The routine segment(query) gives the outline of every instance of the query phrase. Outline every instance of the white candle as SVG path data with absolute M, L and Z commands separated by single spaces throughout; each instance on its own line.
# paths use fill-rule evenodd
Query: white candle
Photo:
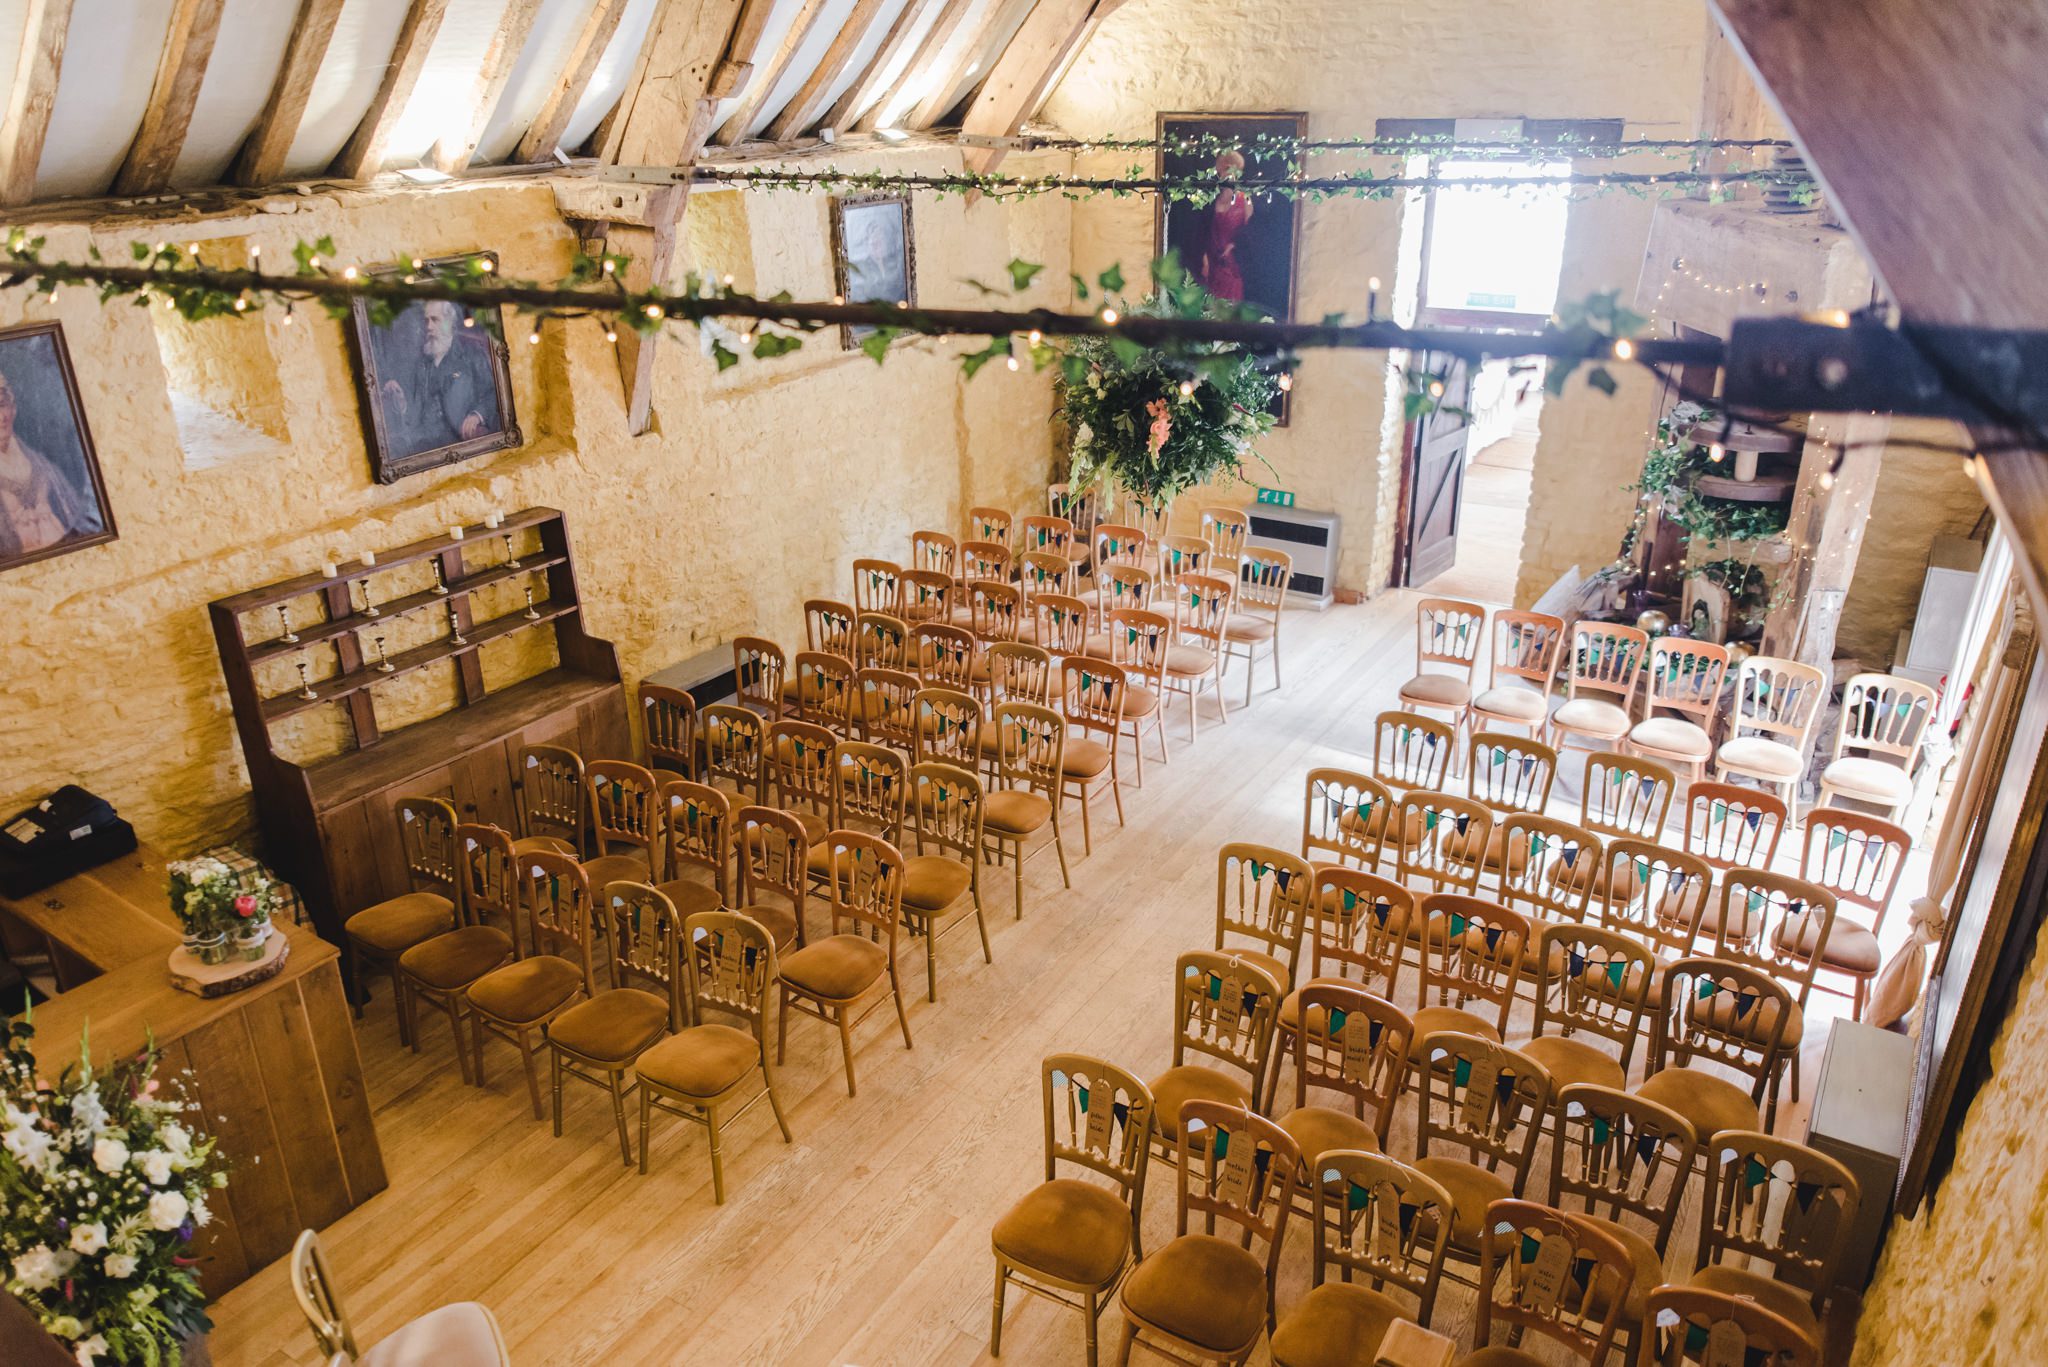
M 503 520 L 501 512 L 494 508 L 486 514 L 484 521 L 487 528 L 495 529 L 499 527 Z
M 364 566 L 368 567 L 376 565 L 376 556 L 374 551 L 365 549 L 362 553 L 361 559 Z
M 454 524 L 447 528 L 451 539 L 460 540 L 464 537 L 465 531 L 464 525 Z
M 330 580 L 336 578 L 338 573 L 338 566 L 334 561 L 323 562 L 322 571 L 323 577 Z

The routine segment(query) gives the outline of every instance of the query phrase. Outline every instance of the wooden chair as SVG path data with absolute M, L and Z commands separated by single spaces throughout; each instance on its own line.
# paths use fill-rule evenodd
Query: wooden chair
M 1142 532 L 1155 554 L 1155 570 L 1164 573 L 1165 554 L 1163 540 L 1170 532 L 1171 503 L 1164 498 L 1149 499 L 1134 495 L 1128 499 L 1130 522 Z
M 1073 594 L 1073 564 L 1065 555 L 1057 552 L 1028 550 L 1017 557 L 1017 582 L 1024 595 L 1026 613 L 1030 613 L 1032 604 L 1041 593 L 1069 597 Z M 1031 624 L 1027 621 L 1027 634 Z
M 902 599 L 899 616 L 912 628 L 927 624 L 952 624 L 954 608 L 955 583 L 951 570 L 921 569 L 904 570 L 901 583 Z
M 1085 653 L 1113 660 L 1112 617 L 1121 610 L 1156 612 L 1158 593 L 1158 580 L 1152 571 L 1142 566 L 1119 564 L 1104 566 L 1099 576 L 1098 620 L 1102 628 L 1100 633 L 1089 638 Z
M 1772 865 L 1789 813 L 1783 800 L 1755 789 L 1711 781 L 1696 781 L 1688 787 L 1683 848 L 1715 869 L 1767 869 Z
M 1656 984 L 1658 963 L 1648 948 L 1624 933 L 1590 925 L 1552 923 L 1535 928 L 1532 959 L 1542 979 L 1536 990 L 1532 1035 L 1521 1051 L 1543 1065 L 1557 1087 L 1586 1082 L 1619 1091 L 1625 1088 L 1643 1026 L 1649 993 Z
M 1225 624 L 1225 668 L 1232 657 L 1245 660 L 1246 680 L 1246 706 L 1251 702 L 1255 662 L 1262 653 L 1271 659 L 1276 691 L 1281 688 L 1280 627 L 1293 571 L 1291 556 L 1282 551 L 1261 547 L 1240 559 L 1236 609 Z
M 1064 593 L 1042 592 L 1033 595 L 1031 602 L 1033 640 L 1058 659 L 1079 659 L 1087 654 L 1089 610 L 1081 598 Z
M 959 541 L 949 534 L 934 530 L 913 531 L 910 541 L 910 557 L 906 573 L 935 573 L 945 576 L 949 583 L 957 571 Z
M 782 1063 L 791 1008 L 836 1026 L 840 1036 L 849 1096 L 857 1095 L 851 1029 L 887 999 L 893 1002 L 907 1050 L 912 1047 L 898 973 L 897 956 L 905 858 L 897 847 L 886 840 L 859 831 L 837 830 L 829 833 L 827 895 L 831 911 L 832 934 L 789 953 L 782 966 L 776 1061 Z
M 1286 1034 L 1295 1066 L 1294 1106 L 1278 1122 L 1300 1148 L 1304 1170 L 1296 1176 L 1306 1191 L 1316 1187 L 1315 1167 L 1331 1151 L 1380 1151 L 1387 1143 L 1394 1107 L 1405 1086 L 1415 1037 L 1413 1019 L 1389 1002 L 1347 982 L 1319 982 L 1304 985 L 1294 998 L 1300 1013 L 1296 1028 Z M 1345 1102 L 1342 1109 L 1310 1102 L 1310 1090 L 1337 1093 Z
M 983 710 L 980 702 L 964 690 L 929 686 L 919 690 L 913 701 L 916 714 L 916 741 L 912 759 L 918 763 L 937 761 L 955 765 L 971 772 L 979 771 L 986 759 L 982 746 Z
M 761 805 L 778 808 L 790 814 L 803 827 L 808 847 L 821 844 L 832 827 L 834 803 L 833 751 L 838 739 L 824 727 L 802 721 L 783 721 L 770 726 L 764 734 L 761 771 Z
M 1549 1361 L 1512 1348 L 1504 1355 L 1490 1346 L 1495 1324 L 1507 1325 L 1516 1344 L 1531 1335 L 1556 1345 L 1591 1367 L 1605 1363 L 1623 1321 L 1625 1304 L 1634 1292 L 1635 1269 L 1625 1245 L 1587 1219 L 1527 1200 L 1500 1200 L 1485 1215 L 1477 1314 L 1473 1331 L 1474 1351 L 1460 1358 L 1454 1367 L 1490 1367 L 1494 1364 Z
M 857 676 L 859 667 L 850 659 L 826 652 L 805 651 L 798 654 L 793 662 L 796 691 L 795 715 L 802 721 L 821 727 L 838 736 L 851 737 L 857 733 L 856 709 L 858 700 Z
M 1453 729 L 1445 723 L 1410 712 L 1393 710 L 1378 713 L 1373 727 L 1372 776 L 1396 791 L 1414 788 L 1440 791 L 1446 787 L 1455 741 Z
M 1486 866 L 1497 874 L 1499 901 L 1531 918 L 1533 927 L 1546 923 L 1575 924 L 1586 920 L 1588 906 L 1602 874 L 1605 847 L 1600 837 L 1576 824 L 1531 812 L 1510 813 L 1496 828 L 1497 839 L 1490 839 Z
M 660 774 L 666 772 L 685 779 L 697 777 L 697 705 L 691 694 L 684 690 L 642 681 L 638 688 L 646 766 Z
M 1090 576 L 1094 586 L 1083 596 L 1094 610 L 1099 623 L 1110 607 L 1105 582 L 1106 574 L 1113 568 L 1146 569 L 1153 557 L 1153 547 L 1142 529 L 1132 524 L 1098 522 L 1088 537 L 1092 556 Z
M 657 886 L 683 918 L 732 907 L 733 803 L 722 791 L 708 785 L 675 779 L 660 786 L 659 795 L 664 841 L 664 867 L 669 878 Z
M 1793 1100 L 1799 1099 L 1800 1050 L 1804 1041 L 1804 1011 L 1820 965 L 1827 960 L 1837 916 L 1837 900 L 1831 891 L 1809 881 L 1767 871 L 1733 870 L 1722 876 L 1718 905 L 1712 916 L 1715 958 L 1747 965 L 1774 978 L 1792 994 L 1793 1008 L 1783 1026 L 1782 1042 L 1791 1066 Z M 1774 1116 L 1777 1097 L 1774 1080 L 1767 1117 Z
M 1318 870 L 1335 867 L 1372 871 L 1381 866 L 1389 823 L 1398 804 L 1389 787 L 1366 774 L 1337 768 L 1312 768 L 1307 775 L 1301 852 Z
M 981 851 L 983 846 L 985 792 L 970 768 L 926 760 L 907 771 L 908 797 L 905 812 L 906 840 L 916 852 L 907 858 L 904 880 L 903 917 L 908 932 L 925 940 L 929 1000 L 936 1002 L 936 954 L 938 939 L 962 920 L 956 913 L 971 906 L 986 963 L 993 963 L 980 889 Z
M 834 747 L 830 760 L 832 798 L 831 820 L 834 830 L 859 830 L 901 847 L 908 796 L 909 761 L 904 755 L 888 747 L 862 742 L 840 742 Z M 830 874 L 829 843 L 815 843 L 809 859 L 812 878 L 821 885 Z
M 582 862 L 593 889 L 600 889 L 612 881 L 645 881 L 662 878 L 660 786 L 651 771 L 627 761 L 601 760 L 589 762 L 585 770 L 585 800 L 593 830 L 592 857 Z M 624 853 L 611 853 L 615 844 L 627 847 Z
M 1664 1268 L 1670 1240 L 1695 1162 L 1698 1140 L 1690 1124 L 1674 1111 L 1624 1091 L 1586 1083 L 1561 1085 L 1557 1094 L 1550 1168 L 1550 1195 L 1554 1205 L 1577 1214 L 1617 1240 L 1627 1251 L 1635 1272 L 1617 1331 L 1626 1361 L 1637 1361 L 1630 1349 L 1644 1341 L 1641 1330 L 1650 1291 L 1667 1281 Z
M 1075 523 L 1063 516 L 1027 515 L 1017 520 L 1013 550 L 1020 558 L 1029 553 L 1041 553 L 1056 556 L 1070 563 L 1078 540 L 1085 549 L 1085 542 L 1077 538 Z
M 760 798 L 762 777 L 761 762 L 765 729 L 760 714 L 747 708 L 726 704 L 710 704 L 703 710 L 703 735 L 705 754 L 705 777 L 707 782 L 726 781 L 742 797 Z
M 1221 847 L 1218 854 L 1215 949 L 1260 966 L 1279 986 L 1283 994 L 1292 986 L 1303 934 L 1314 907 L 1315 885 L 1313 872 L 1307 860 L 1277 848 L 1234 841 Z M 1231 936 L 1250 943 L 1231 944 Z
M 1006 510 L 989 506 L 975 506 L 968 510 L 967 535 L 962 541 L 963 548 L 969 540 L 997 544 L 1007 548 L 1013 548 L 1013 516 Z
M 860 614 L 877 613 L 896 615 L 901 599 L 902 567 L 892 561 L 870 558 L 860 558 L 853 561 L 853 602 L 857 619 Z
M 995 1221 L 991 1238 L 996 1266 L 989 1356 L 1000 1356 L 1006 1290 L 1010 1284 L 1083 1312 L 1088 1367 L 1098 1362 L 1098 1323 L 1102 1306 L 1130 1265 L 1134 1251 L 1142 1255 L 1141 1214 L 1155 1108 L 1150 1093 L 1134 1075 L 1102 1060 L 1079 1054 L 1053 1054 L 1041 1065 L 1045 1138 L 1045 1179 Z M 1108 1183 L 1059 1176 L 1062 1162 Z
M 1170 761 L 1165 725 L 1165 671 L 1168 652 L 1173 644 L 1172 621 L 1165 615 L 1147 610 L 1119 608 L 1108 614 L 1103 650 L 1089 649 L 1090 657 L 1108 660 L 1123 670 L 1130 685 L 1126 692 L 1124 712 L 1137 766 L 1136 779 L 1141 788 L 1144 776 L 1143 733 L 1149 729 L 1157 739 L 1162 764 Z M 1110 571 L 1112 584 L 1124 570 Z
M 1197 1099 L 1186 1101 L 1175 1119 L 1179 1195 L 1174 1239 L 1139 1263 L 1121 1285 L 1120 1299 L 1125 1321 L 1118 1363 L 1127 1362 L 1133 1345 L 1143 1337 L 1202 1359 L 1243 1365 L 1273 1324 L 1273 1291 L 1287 1220 L 1294 1203 L 1294 1175 L 1301 1158 L 1291 1138 L 1270 1121 L 1238 1106 Z M 1211 1233 L 1190 1233 L 1190 1215 L 1202 1214 L 1205 1229 L 1213 1230 L 1218 1219 L 1243 1231 L 1240 1238 L 1226 1239 Z M 1256 1239 L 1267 1244 L 1263 1261 L 1248 1250 Z
M 1018 641 L 1025 618 L 1022 592 L 1016 585 L 989 579 L 975 579 L 967 585 L 970 630 L 985 646 L 993 643 Z
M 1368 1361 L 1394 1322 L 1408 1320 L 1428 1326 L 1434 1312 L 1451 1226 L 1452 1199 L 1439 1183 L 1377 1152 L 1328 1151 L 1310 1165 L 1314 1254 L 1310 1291 L 1278 1321 L 1270 1342 L 1274 1367 L 1327 1367 L 1331 1364 Z M 1386 1292 L 1389 1285 L 1415 1297 L 1414 1309 Z
M 1686 768 L 1690 781 L 1698 782 L 1715 751 L 1712 738 L 1729 658 L 1728 648 L 1721 644 L 1666 636 L 1652 642 L 1646 670 L 1644 717 L 1628 733 L 1627 748 L 1638 754 Z
M 514 957 L 518 915 L 513 838 L 496 826 L 464 823 L 456 826 L 457 890 L 454 927 L 406 949 L 398 958 L 395 981 L 398 1004 L 412 1051 L 419 1053 L 417 1007 L 424 1004 L 447 1015 L 462 1081 L 469 1083 L 473 1075 L 462 1035 L 469 986 Z
M 1249 514 L 1242 508 L 1224 505 L 1216 505 L 1198 509 L 1198 535 L 1211 544 L 1213 560 L 1206 571 L 1227 575 L 1235 580 L 1239 575 L 1239 566 L 1245 555 L 1251 530 Z
M 910 632 L 912 669 L 923 685 L 966 691 L 972 687 L 979 646 L 977 639 L 967 629 L 945 623 L 934 622 L 915 625 Z
M 361 1352 L 315 1231 L 307 1227 L 298 1235 L 291 1253 L 290 1277 L 294 1295 L 313 1335 L 322 1361 L 342 1364 L 434 1362 L 469 1367 L 510 1367 L 511 1358 L 499 1326 L 488 1307 L 475 1301 L 444 1304 L 404 1324 L 375 1343 L 366 1356 Z
M 1648 652 L 1649 636 L 1637 628 L 1611 623 L 1582 620 L 1573 626 L 1564 661 L 1567 683 L 1567 700 L 1550 715 L 1544 739 L 1561 752 L 1570 736 L 1586 737 L 1600 749 L 1612 749 L 1628 736 L 1633 726 L 1630 707 Z
M 1696 1272 L 1687 1280 L 1690 1287 L 1747 1298 L 1791 1322 L 1817 1351 L 1824 1342 L 1818 1310 L 1830 1294 L 1863 1197 L 1851 1172 L 1831 1157 L 1793 1141 L 1759 1132 L 1723 1131 L 1709 1140 Z
M 609 987 L 555 1015 L 545 1031 L 550 1052 L 555 1137 L 562 1134 L 562 1087 L 564 1074 L 609 1090 L 623 1163 L 630 1168 L 634 1161 L 626 1115 L 626 1072 L 643 1051 L 668 1032 L 682 1028 L 684 1004 L 680 991 L 679 921 L 670 902 L 656 889 L 641 882 L 617 880 L 604 887 L 597 899 L 609 953 Z
M 1222 674 L 1229 621 L 1233 613 L 1237 585 L 1235 579 L 1212 574 L 1190 572 L 1176 576 L 1171 585 L 1178 641 L 1167 650 L 1163 680 L 1168 691 L 1188 694 L 1191 740 L 1195 732 L 1196 697 L 1199 693 L 1213 689 L 1220 720 L 1227 721 L 1227 703 L 1222 691 Z
M 1489 1206 L 1521 1195 L 1533 1171 L 1535 1143 L 1543 1131 L 1554 1088 L 1541 1065 L 1498 1042 L 1453 1030 L 1425 1031 L 1418 1017 L 1416 1088 L 1418 1100 L 1415 1169 L 1436 1182 L 1451 1198 L 1451 1232 L 1447 1254 L 1464 1264 L 1481 1264 Z M 1466 1156 L 1435 1152 L 1442 1147 Z
M 789 683 L 786 655 L 780 646 L 764 638 L 741 636 L 733 640 L 736 697 L 739 705 L 756 712 L 769 721 L 779 720 L 785 713 L 785 690 Z M 806 604 L 807 628 L 810 621 L 814 604 Z
M 1737 671 L 1730 735 L 1715 751 L 1715 777 L 1743 776 L 1763 784 L 1791 808 L 1807 766 L 1814 730 L 1827 698 L 1828 680 L 1820 669 L 1790 660 L 1758 655 L 1742 662 Z
M 515 936 L 515 960 L 471 983 L 466 992 L 472 1034 L 473 1082 L 482 1088 L 485 1035 L 495 1035 L 513 1045 L 520 1054 L 536 1122 L 544 1115 L 535 1054 L 551 1020 L 579 1000 L 596 993 L 592 951 L 594 910 L 588 882 L 575 858 L 550 851 L 537 851 L 521 858 L 515 871 L 520 886 L 513 903 L 524 912 L 525 936 Z
M 1631 838 L 1656 841 L 1662 837 L 1677 784 L 1675 773 L 1665 764 L 1612 750 L 1587 753 L 1582 786 L 1579 825 L 1606 838 Z
M 1605 848 L 1591 902 L 1593 922 L 1645 945 L 1663 963 L 1695 953 L 1703 934 L 1710 940 L 1713 932 L 1708 922 L 1714 897 L 1713 870 L 1700 858 L 1652 841 L 1620 837 Z
M 1682 1367 L 1691 1362 L 1741 1362 L 1746 1367 L 1820 1367 L 1819 1349 L 1789 1320 L 1748 1298 L 1686 1286 L 1662 1285 L 1648 1291 L 1641 1327 L 1639 1363 L 1644 1367 Z
M 1279 1063 L 1290 1057 L 1304 1018 L 1303 990 L 1310 986 L 1356 987 L 1390 1003 L 1396 994 L 1409 928 L 1416 915 L 1414 895 L 1399 884 L 1368 872 L 1321 864 L 1313 868 L 1315 914 L 1308 919 L 1311 977 L 1285 994 L 1275 1018 L 1276 1040 L 1275 1062 L 1270 1074 L 1266 1107 L 1269 1113 L 1278 1099 Z M 1319 1007 L 1308 1011 L 1308 1031 L 1330 1034 L 1328 1020 Z M 1413 1039 L 1412 1020 L 1406 1033 Z
M 884 668 L 864 668 L 857 672 L 855 712 L 859 723 L 856 733 L 867 743 L 891 747 L 908 756 L 916 745 L 916 712 L 914 700 L 922 685 L 916 675 L 901 670 Z
M 1160 575 L 1168 582 L 1188 573 L 1208 574 L 1214 547 L 1205 536 L 1163 535 L 1158 538 L 1160 549 Z
M 959 568 L 955 581 L 954 625 L 968 625 L 968 594 L 972 584 L 978 580 L 1006 583 L 1012 574 L 1013 560 L 1011 549 L 1003 543 L 987 540 L 969 540 L 961 542 Z
M 1092 854 L 1090 823 L 1091 794 L 1106 783 L 1121 827 L 1124 823 L 1117 752 L 1123 729 L 1124 709 L 1131 690 L 1127 673 L 1116 664 L 1073 655 L 1062 661 L 1060 672 L 1061 712 L 1068 728 L 1061 763 L 1061 794 L 1071 791 L 1079 798 L 1084 828 L 1084 855 Z
M 1456 599 L 1429 597 L 1417 602 L 1417 673 L 1399 687 L 1397 697 L 1402 708 L 1414 712 L 1447 714 L 1454 735 L 1461 731 L 1473 698 L 1478 656 L 1485 641 L 1487 612 L 1483 605 Z
M 736 910 L 767 929 L 779 954 L 808 943 L 804 911 L 809 889 L 808 866 L 813 843 L 804 824 L 791 811 L 756 805 L 740 808 L 732 817 L 738 877 Z
M 980 681 L 992 707 L 1006 701 L 1018 701 L 1049 707 L 1054 701 L 1055 672 L 1051 653 L 1040 646 L 1019 641 L 997 641 L 988 646 L 981 658 L 986 668 L 985 677 Z
M 1435 893 L 1422 897 L 1409 933 L 1421 943 L 1418 1010 L 1414 1013 L 1418 1058 L 1429 1034 L 1447 1030 L 1498 1043 L 1505 1038 L 1508 1019 L 1534 936 L 1528 919 L 1493 902 L 1462 894 Z
M 522 745 L 517 756 L 520 835 L 514 847 L 521 855 L 545 849 L 582 858 L 588 835 L 584 762 L 574 751 L 554 745 Z
M 1928 685 L 1889 674 L 1863 673 L 1852 676 L 1844 685 L 1843 700 L 1831 756 L 1820 777 L 1819 804 L 1828 806 L 1835 797 L 1876 806 L 1887 820 L 1896 820 L 1913 798 L 1913 773 L 1938 701 L 1938 692 Z
M 1838 914 L 1830 930 L 1818 969 L 1850 979 L 1855 1018 L 1861 1020 L 1870 987 L 1881 966 L 1879 936 L 1912 843 L 1905 829 L 1885 820 L 1824 805 L 1807 812 L 1799 873 L 1804 880 L 1827 890 L 1836 898 L 1838 911 L 1843 904 L 1860 907 L 1869 913 L 1869 925 Z
M 1433 890 L 1476 893 L 1492 831 L 1492 814 L 1488 809 L 1465 798 L 1415 788 L 1401 798 L 1392 820 L 1390 835 L 1397 843 L 1396 872 L 1400 880 L 1413 886 L 1417 880 L 1426 881 Z
M 910 668 L 909 627 L 901 617 L 881 612 L 864 612 L 856 618 L 855 665 L 859 668 L 877 668 L 903 671 Z
M 1466 779 L 1467 795 L 1503 819 L 1518 814 L 1543 814 L 1547 809 L 1556 774 L 1556 753 L 1543 743 L 1504 732 L 1474 732 L 1470 739 Z M 1497 823 L 1485 854 L 1486 867 L 1497 872 L 1501 870 L 1504 828 Z
M 402 856 L 411 890 L 351 914 L 344 925 L 351 976 L 360 985 L 365 969 L 378 965 L 391 974 L 401 1042 L 410 1044 L 412 1034 L 397 964 L 403 954 L 413 947 L 454 929 L 457 922 L 456 900 L 461 894 L 456 831 L 459 823 L 452 803 L 430 797 L 403 797 L 395 804 Z M 358 1019 L 363 1014 L 360 995 L 354 1008 Z
M 1176 961 L 1173 1064 L 1147 1084 L 1158 1106 L 1155 1112 L 1156 1156 L 1169 1163 L 1179 1163 L 1182 1134 L 1179 1118 L 1183 1104 L 1200 1100 L 1243 1109 L 1255 1106 L 1271 1063 L 1280 986 L 1267 971 L 1252 961 L 1214 949 L 1183 952 Z M 1191 1054 L 1209 1061 L 1189 1062 Z
M 805 636 L 806 649 L 817 652 L 838 655 L 850 661 L 855 657 L 855 630 L 858 614 L 854 605 L 839 600 L 811 599 L 804 602 Z
M 648 1173 L 652 1115 L 656 1110 L 702 1125 L 707 1133 L 715 1204 L 723 1204 L 725 1192 L 722 1144 L 723 1132 L 765 1096 L 786 1144 L 794 1141 L 775 1088 L 774 1068 L 764 1047 L 767 1005 L 779 982 L 778 956 L 771 932 L 748 916 L 724 911 L 694 912 L 683 920 L 681 962 L 690 1024 L 641 1052 L 634 1067 L 640 1101 L 640 1172 Z M 758 1072 L 762 1089 L 734 1108 L 733 1103 Z M 712 1011 L 738 1018 L 739 1027 L 705 1019 Z
M 1771 976 L 1745 965 L 1702 956 L 1686 956 L 1664 965 L 1653 1000 L 1657 1011 L 1646 1078 L 1633 1092 L 1683 1116 L 1703 1142 L 1724 1131 L 1756 1130 L 1762 1127 L 1764 1102 L 1786 1057 L 1785 1028 L 1796 1012 L 1791 993 Z M 1722 1074 L 1732 1072 L 1750 1085 L 1743 1087 Z M 1721 1071 L 1709 1071 L 1697 1065 L 1703 1060 Z
M 1467 712 L 1470 727 L 1497 731 L 1505 727 L 1526 727 L 1535 738 L 1547 728 L 1549 696 L 1564 635 L 1564 620 L 1548 614 L 1504 609 L 1493 613 L 1493 646 L 1489 660 L 1488 687 L 1475 695 Z
M 1015 917 L 1022 918 L 1025 847 L 1031 837 L 1049 824 L 1065 887 L 1072 888 L 1058 818 L 1063 799 L 1066 723 L 1057 711 L 1031 703 L 1002 702 L 995 707 L 989 729 L 994 732 L 996 788 L 988 793 L 984 807 L 984 836 L 998 860 L 1014 854 Z

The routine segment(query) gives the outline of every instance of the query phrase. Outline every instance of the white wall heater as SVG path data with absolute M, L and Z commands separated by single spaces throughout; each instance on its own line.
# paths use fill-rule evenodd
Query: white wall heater
M 1267 548 L 1286 552 L 1292 557 L 1293 567 L 1289 597 L 1296 606 L 1324 610 L 1331 606 L 1341 550 L 1341 517 L 1335 513 L 1260 505 L 1250 509 L 1249 548 Z

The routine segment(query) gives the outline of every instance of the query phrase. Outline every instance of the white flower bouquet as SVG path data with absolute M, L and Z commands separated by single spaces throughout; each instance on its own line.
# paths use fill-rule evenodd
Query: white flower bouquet
M 172 863 L 169 867 L 169 898 L 172 909 L 181 924 L 189 948 L 209 962 L 221 962 L 228 956 L 230 938 L 256 948 L 247 957 L 259 957 L 277 899 L 276 885 L 261 874 L 240 874 L 218 859 L 204 856 Z
M 83 1063 L 52 1081 L 39 1077 L 32 1048 L 33 1026 L 26 1016 L 8 1023 L 0 1073 L 0 1280 L 83 1365 L 101 1362 L 178 1367 L 185 1339 L 210 1327 L 190 1247 L 196 1231 L 210 1219 L 207 1201 L 227 1180 L 213 1141 L 182 1119 L 198 1105 L 182 1097 L 182 1081 L 167 1089 L 156 1075 L 160 1058 L 154 1047 L 99 1074 Z

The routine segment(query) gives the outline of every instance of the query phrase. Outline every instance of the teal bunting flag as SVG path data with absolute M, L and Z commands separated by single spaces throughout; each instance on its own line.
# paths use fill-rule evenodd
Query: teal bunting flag
M 1768 1168 L 1757 1158 L 1751 1157 L 1746 1160 L 1744 1179 L 1746 1186 L 1753 1189 L 1768 1180 L 1769 1174 Z
M 1461 914 L 1453 913 L 1450 917 L 1450 935 L 1455 938 L 1464 936 L 1469 921 Z
M 1470 1081 L 1470 1061 L 1459 1057 L 1456 1061 L 1454 1068 L 1454 1086 L 1463 1087 Z
M 1592 1120 L 1592 1134 L 1596 1144 L 1604 1144 L 1608 1141 L 1611 1131 L 1611 1123 L 1604 1118 L 1596 1116 Z
M 1724 801 L 1717 799 L 1712 802 L 1710 810 L 1710 819 L 1713 824 L 1718 825 L 1724 822 L 1728 813 L 1728 808 Z

